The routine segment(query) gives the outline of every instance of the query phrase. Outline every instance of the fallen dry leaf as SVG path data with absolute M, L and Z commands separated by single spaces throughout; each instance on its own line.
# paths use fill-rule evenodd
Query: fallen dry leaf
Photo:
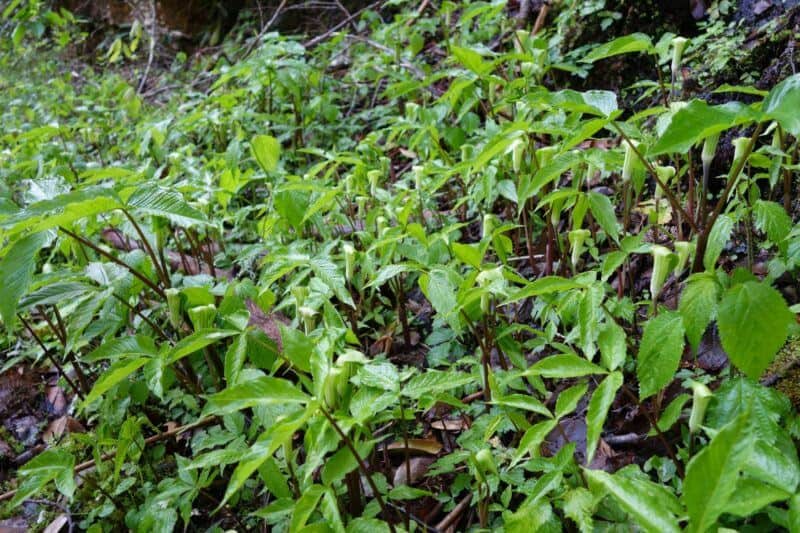
M 76 419 L 65 415 L 53 420 L 44 431 L 42 438 L 45 442 L 56 439 L 66 433 L 83 433 L 86 431 L 83 425 Z
M 413 457 L 408 459 L 408 465 L 404 462 L 399 466 L 395 470 L 393 478 L 393 486 L 408 485 L 412 485 L 422 479 L 430 466 L 436 459 L 432 457 Z M 410 473 L 410 479 L 407 477 Z
M 407 442 L 409 452 L 425 453 L 435 455 L 442 449 L 442 444 L 438 441 L 434 439 L 408 439 Z M 389 444 L 386 448 L 388 451 L 401 452 L 405 451 L 406 446 L 404 441 L 400 440 Z
M 446 419 L 442 420 L 438 420 L 431 423 L 431 427 L 436 430 L 445 431 L 457 432 L 466 429 L 466 425 L 462 419 Z
M 61 387 L 55 385 L 46 387 L 45 391 L 46 409 L 49 413 L 58 416 L 65 414 L 67 409 L 68 403 L 67 399 Z

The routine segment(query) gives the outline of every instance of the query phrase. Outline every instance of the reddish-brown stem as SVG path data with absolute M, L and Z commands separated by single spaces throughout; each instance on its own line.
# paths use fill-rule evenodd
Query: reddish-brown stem
M 130 272 L 134 276 L 142 282 L 162 298 L 165 298 L 164 291 L 156 284 L 139 271 L 125 263 L 88 240 L 63 227 L 58 228 L 70 237 L 87 246 L 95 252 Z
M 380 508 L 387 520 L 387 523 L 392 533 L 395 533 L 396 530 L 392 522 L 388 520 L 390 516 L 389 510 L 384 501 L 380 491 L 374 481 L 370 473 L 366 468 L 366 464 L 356 449 L 351 439 L 344 432 L 329 412 L 321 405 L 319 409 L 345 444 L 355 459 L 359 468 L 370 487 L 377 502 Z
M 156 271 L 157 275 L 161 281 L 162 285 L 167 289 L 170 285 L 169 278 L 164 265 L 162 265 L 141 228 L 134 218 L 127 210 L 123 209 L 122 211 L 134 228 L 142 242 L 142 245 L 147 253 L 150 257 Z
M 46 356 L 56 368 L 59 373 L 65 380 L 76 395 L 83 400 L 85 397 L 82 391 L 71 379 L 66 373 L 56 359 L 44 344 L 39 336 L 35 332 L 28 322 L 19 314 L 18 317 L 26 329 L 43 351 Z M 2 497 L 0 497 L 0 501 L 4 501 Z
M 725 208 L 729 196 L 745 164 L 755 145 L 756 141 L 762 130 L 762 126 L 760 123 L 755 129 L 742 155 L 734 164 L 728 176 L 726 187 L 722 193 L 707 223 L 698 237 L 693 267 L 692 272 L 698 272 L 704 269 L 703 260 L 710 233 L 717 219 Z
M 648 161 L 614 120 L 610 122 L 612 126 L 622 138 L 631 148 L 636 156 L 645 166 L 667 197 L 672 207 L 676 212 L 680 213 L 684 220 L 689 224 L 693 231 L 697 232 L 698 228 L 693 218 L 684 209 L 675 195 L 658 176 L 652 164 Z

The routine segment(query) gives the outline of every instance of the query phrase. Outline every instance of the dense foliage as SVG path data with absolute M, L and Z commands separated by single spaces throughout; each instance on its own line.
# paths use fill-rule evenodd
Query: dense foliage
M 31 367 L 53 368 L 84 431 L 62 431 L 5 481 L 5 516 L 13 516 L 26 501 L 57 501 L 78 527 L 93 530 L 249 529 L 263 524 L 280 531 L 493 530 L 518 531 L 602 530 L 705 531 L 719 527 L 800 530 L 797 410 L 783 394 L 764 383 L 780 376 L 770 365 L 796 328 L 793 300 L 800 261 L 800 226 L 796 226 L 800 75 L 790 76 L 766 92 L 749 85 L 720 87 L 709 99 L 693 98 L 681 88 L 683 58 L 703 62 L 707 36 L 688 42 L 674 35 L 631 34 L 600 44 L 567 50 L 569 23 L 577 18 L 618 16 L 567 1 L 550 28 L 518 30 L 504 2 L 389 2 L 393 11 L 367 10 L 342 32 L 311 41 L 265 32 L 254 47 L 234 34 L 220 48 L 227 56 L 192 60 L 182 53 L 159 73 L 114 67 L 147 55 L 147 34 L 139 25 L 99 46 L 95 71 L 70 54 L 85 37 L 73 16 L 32 1 L 13 0 L 1 14 L 0 56 L 0 311 L 5 373 Z M 625 92 L 570 90 L 571 81 L 629 55 L 650 66 Z M 728 356 L 719 366 L 701 363 L 710 346 Z

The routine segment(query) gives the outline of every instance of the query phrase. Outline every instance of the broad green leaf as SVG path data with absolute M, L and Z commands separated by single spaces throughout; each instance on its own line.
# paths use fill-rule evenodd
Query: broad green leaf
M 300 330 L 279 323 L 279 327 L 281 339 L 283 346 L 283 354 L 295 367 L 304 372 L 310 372 L 311 368 L 310 363 L 310 358 L 311 354 L 314 349 L 314 343 Z
M 757 379 L 769 365 L 777 352 L 784 344 L 788 335 L 788 329 L 794 318 L 781 294 L 766 283 L 750 281 L 735 286 L 726 292 L 720 304 L 717 319 L 722 345 L 734 365 L 751 378 Z
M 789 451 L 784 451 L 760 438 L 755 444 L 754 448 L 743 467 L 744 473 L 751 477 L 773 486 L 791 494 L 795 493 L 800 482 L 800 465 L 798 461 L 797 452 L 793 449 Z
M 504 517 L 503 531 L 506 533 L 528 533 L 534 531 L 549 531 L 554 530 L 546 526 L 553 523 L 553 512 L 552 507 L 549 502 L 540 500 L 523 502 L 519 509 L 513 513 L 505 512 Z
M 658 429 L 662 432 L 666 432 L 677 422 L 681 415 L 684 406 L 691 398 L 690 394 L 682 393 L 673 399 L 663 411 L 657 423 Z M 652 427 L 648 433 L 649 436 L 653 436 L 657 435 L 657 429 Z
M 274 457 L 270 456 L 259 468 L 259 475 L 268 491 L 277 498 L 291 498 L 292 494 L 287 481 L 287 477 L 283 473 Z
M 0 227 L 8 229 L 10 236 L 24 231 L 31 232 L 38 232 L 71 224 L 76 221 L 81 219 L 120 208 L 122 205 L 116 192 L 112 189 L 100 187 L 88 187 L 81 190 L 65 193 L 50 199 L 39 201 L 8 217 L 0 220 Z
M 456 295 L 457 288 L 452 281 L 448 273 L 440 269 L 436 269 L 427 274 L 423 274 L 419 279 L 419 285 L 428 300 L 439 315 L 448 321 L 449 325 L 458 331 L 460 328 L 460 321 L 457 315 L 457 307 L 458 307 Z
M 320 530 L 327 532 L 332 530 L 335 533 L 345 533 L 344 523 L 342 519 L 339 507 L 340 501 L 332 487 L 327 487 L 319 504 L 319 509 L 322 515 L 323 520 L 312 525 L 311 527 L 317 526 Z
M 341 194 L 341 190 L 338 188 L 334 188 L 327 191 L 314 201 L 306 210 L 300 223 L 301 225 L 310 220 L 318 213 L 321 211 L 328 210 L 335 205 L 336 199 Z
M 720 286 L 715 275 L 711 272 L 696 273 L 688 278 L 686 285 L 680 296 L 679 311 L 681 315 L 688 340 L 694 351 L 697 351 L 700 341 L 710 322 L 715 318 L 720 296 Z
M 788 517 L 789 527 L 790 531 L 794 532 L 796 531 L 800 531 L 800 494 L 796 494 L 790 500 Z
M 735 86 L 726 83 L 717 88 L 712 91 L 712 93 L 724 93 L 728 92 L 735 93 L 748 94 L 748 95 L 764 97 L 768 94 L 768 91 L 761 90 L 756 88 L 752 86 L 743 86 L 739 85 Z
M 704 268 L 708 271 L 714 271 L 717 261 L 726 244 L 730 238 L 734 223 L 732 219 L 726 215 L 720 215 L 717 219 L 709 235 L 707 246 L 703 259 Z
M 621 372 L 613 372 L 606 377 L 593 393 L 589 403 L 586 418 L 586 465 L 590 465 L 594 456 L 597 444 L 602 432 L 607 416 L 609 410 L 623 381 L 623 376 Z
M 594 497 L 589 490 L 582 487 L 577 487 L 567 491 L 563 497 L 563 508 L 565 516 L 575 522 L 578 526 L 581 533 L 587 533 L 595 531 L 593 516 L 597 505 Z
M 19 469 L 18 474 L 22 481 L 9 505 L 9 509 L 12 509 L 44 488 L 49 482 L 54 481 L 58 490 L 70 500 L 73 496 L 76 486 L 74 479 L 74 471 L 75 459 L 71 454 L 63 450 L 54 449 L 44 451 Z
M 403 273 L 407 272 L 412 269 L 409 265 L 399 264 L 394 264 L 390 265 L 387 265 L 381 268 L 377 273 L 375 279 L 368 283 L 365 288 L 376 286 L 380 287 L 385 283 L 396 276 Z
M 597 350 L 596 342 L 603 313 L 602 304 L 605 297 L 604 290 L 600 285 L 596 284 L 588 287 L 582 294 L 578 308 L 578 323 L 579 339 L 578 346 L 587 359 L 593 360 Z
M 482 171 L 490 161 L 499 156 L 508 152 L 514 142 L 522 137 L 528 127 L 527 123 L 519 122 L 513 122 L 504 128 L 500 133 L 493 136 L 486 144 L 478 156 L 471 163 L 472 168 L 478 171 Z
M 31 292 L 19 300 L 19 310 L 24 310 L 43 305 L 55 305 L 78 301 L 83 297 L 95 292 L 96 288 L 92 285 L 86 283 L 71 281 L 61 282 L 49 283 Z
M 786 250 L 782 241 L 788 236 L 792 228 L 792 220 L 781 205 L 774 202 L 762 200 L 756 200 L 753 210 L 755 217 L 756 228 L 765 233 L 771 242 L 777 245 L 783 250 Z
M 796 137 L 800 136 L 800 117 L 797 112 L 800 107 L 800 74 L 794 74 L 772 88 L 762 104 L 762 110 L 768 117 L 776 119 L 784 129 Z
M 42 232 L 29 235 L 13 243 L 8 249 L 0 261 L 0 315 L 7 330 L 11 329 L 15 323 L 17 306 L 20 299 L 27 291 L 36 268 L 36 258 L 39 251 L 47 240 L 47 234 Z
M 607 374 L 606 370 L 599 366 L 594 364 L 583 358 L 573 354 L 560 354 L 546 357 L 535 364 L 523 373 L 525 375 L 537 375 L 546 378 L 569 378 L 580 377 L 593 374 Z
M 172 364 L 185 357 L 217 342 L 221 340 L 241 333 L 235 330 L 201 329 L 180 340 L 169 352 L 167 359 L 167 364 Z
M 359 369 L 356 380 L 359 385 L 370 387 L 374 387 L 386 391 L 397 391 L 400 387 L 400 377 L 396 366 L 388 362 L 375 362 L 363 366 Z
M 427 370 L 424 372 L 416 375 L 407 382 L 401 389 L 401 394 L 410 398 L 418 398 L 425 394 L 437 394 L 443 392 L 449 392 L 459 387 L 473 383 L 475 379 L 472 375 L 452 370 L 447 371 Z
M 354 470 L 358 467 L 358 463 L 353 454 L 348 447 L 342 446 L 339 450 L 326 460 L 321 472 L 321 480 L 324 485 L 330 486 L 344 478 L 346 474 Z M 355 446 L 361 458 L 368 457 L 372 450 L 373 446 L 373 442 L 360 442 Z
M 301 531 L 307 523 L 312 514 L 316 508 L 325 490 L 324 486 L 315 484 L 305 489 L 295 504 L 291 520 L 290 531 Z
M 643 33 L 636 33 L 617 38 L 609 42 L 594 48 L 590 53 L 583 57 L 581 61 L 591 63 L 606 58 L 618 55 L 629 53 L 645 52 L 649 54 L 654 53 L 654 46 L 649 36 Z
M 117 338 L 105 343 L 84 357 L 85 362 L 94 362 L 106 359 L 112 359 L 117 360 L 134 356 L 139 357 L 157 357 L 158 351 L 151 337 L 144 335 L 135 335 Z
M 757 382 L 743 376 L 738 376 L 723 383 L 714 393 L 715 400 L 709 405 L 704 422 L 708 427 L 719 429 L 747 413 L 758 437 L 769 443 L 775 443 L 785 430 L 781 420 L 787 418 L 792 410 L 791 402 L 781 393 L 771 388 L 762 386 Z
M 609 371 L 613 371 L 620 367 L 625 363 L 627 356 L 626 334 L 622 328 L 613 321 L 608 321 L 599 329 L 597 342 L 601 357 L 601 362 Z
M 264 376 L 229 387 L 218 393 L 209 396 L 203 411 L 204 415 L 215 414 L 220 415 L 234 412 L 244 409 L 262 405 L 283 404 L 306 404 L 311 399 L 300 390 L 300 386 L 292 383 L 286 379 Z
M 405 485 L 401 485 L 394 488 L 387 494 L 387 498 L 394 500 L 413 500 L 428 496 L 434 496 L 434 494 L 429 491 Z
M 224 375 L 226 383 L 231 384 L 235 384 L 246 360 L 247 354 L 247 333 L 242 333 L 232 342 L 226 353 L 224 363 Z
M 151 357 L 138 357 L 134 359 L 123 359 L 112 364 L 95 382 L 93 387 L 84 400 L 84 405 L 88 405 L 97 399 L 110 389 L 128 377 L 151 360 Z
M 773 486 L 751 478 L 743 477 L 738 482 L 735 489 L 724 510 L 724 513 L 728 513 L 738 517 L 747 518 L 754 515 L 768 505 L 785 500 L 792 496 L 792 493 L 780 489 Z
M 254 473 L 281 447 L 290 440 L 297 430 L 304 425 L 311 415 L 313 404 L 305 409 L 294 413 L 286 418 L 280 419 L 261 434 L 247 452 L 240 457 L 239 463 L 232 474 L 222 501 L 218 507 L 222 507 L 245 483 L 250 476 Z
M 530 283 L 510 296 L 502 303 L 508 304 L 536 296 L 566 291 L 574 289 L 582 289 L 586 286 L 574 280 L 556 276 L 547 276 L 536 280 Z
M 274 137 L 267 135 L 257 135 L 252 139 L 250 144 L 253 155 L 264 172 L 274 172 L 277 168 L 281 153 L 281 146 L 279 141 Z
M 617 242 L 619 239 L 619 227 L 614 208 L 608 196 L 595 192 L 589 192 L 587 196 L 592 214 L 597 222 L 610 238 Z
M 492 403 L 506 407 L 524 410 L 540 414 L 547 417 L 552 417 L 552 415 L 545 405 L 535 398 L 529 395 L 519 394 L 511 394 L 502 397 L 494 399 Z
M 519 210 L 523 209 L 528 199 L 539 193 L 544 186 L 555 180 L 568 170 L 583 160 L 583 156 L 578 150 L 571 150 L 557 156 L 546 165 L 537 170 L 530 181 L 522 180 L 519 192 Z
M 464 263 L 473 267 L 473 268 L 480 269 L 481 267 L 483 256 L 481 249 L 477 244 L 471 244 L 453 243 L 452 246 L 453 252 L 456 257 Z
M 714 525 L 720 515 L 724 512 L 729 501 L 736 489 L 736 485 L 742 467 L 753 449 L 753 438 L 748 429 L 748 422 L 746 416 L 741 416 L 720 430 L 706 447 L 693 457 L 688 464 L 684 484 L 683 501 L 687 509 L 689 517 L 688 531 L 700 533 L 706 531 Z
M 590 483 L 600 487 L 614 498 L 627 513 L 631 515 L 639 526 L 645 531 L 653 533 L 677 533 L 681 531 L 676 517 L 670 510 L 670 506 L 665 505 L 663 488 L 651 482 L 624 476 L 619 473 L 612 475 L 599 470 L 592 470 L 584 468 L 583 473 Z
M 309 204 L 309 197 L 304 191 L 288 190 L 280 190 L 274 194 L 274 203 L 275 209 L 280 216 L 291 224 L 298 232 L 302 230 L 306 210 Z
M 458 46 L 451 46 L 450 49 L 457 61 L 469 70 L 480 76 L 482 76 L 490 72 L 493 68 L 491 63 L 485 62 L 479 53 L 471 49 Z
M 574 112 L 587 113 L 598 116 L 608 117 L 618 110 L 617 96 L 614 92 L 602 90 L 591 90 L 583 92 L 579 92 L 572 90 L 563 90 L 552 94 L 549 99 L 552 104 L 568 111 Z M 601 120 L 600 124 L 605 124 Z
M 346 286 L 346 281 L 344 276 L 340 271 L 336 264 L 326 258 L 317 257 L 311 260 L 309 265 L 317 277 L 331 289 L 340 301 L 348 305 L 355 309 L 355 304 Z
M 390 533 L 390 528 L 384 521 L 373 518 L 356 518 L 350 521 L 347 525 L 347 533 Z
M 721 132 L 727 129 L 751 122 L 759 118 L 758 114 L 749 107 L 739 102 L 730 102 L 720 105 L 712 106 L 701 100 L 692 100 L 689 104 L 675 112 L 663 133 L 656 142 L 648 151 L 648 156 L 654 156 L 666 153 L 685 153 L 696 143 L 710 136 Z
M 136 190 L 126 202 L 127 207 L 132 208 L 137 212 L 148 215 L 164 217 L 178 225 L 189 226 L 208 223 L 206 217 L 199 211 L 189 205 L 178 191 L 153 185 L 146 185 Z
M 556 403 L 555 412 L 557 418 L 559 419 L 575 410 L 579 402 L 588 390 L 588 383 L 583 383 L 581 384 L 575 385 L 559 393 Z
M 678 368 L 684 347 L 684 329 L 681 315 L 672 311 L 663 311 L 657 316 L 652 318 L 645 324 L 637 360 L 637 375 L 640 385 L 639 395 L 640 399 L 644 399 L 658 392 L 671 382 Z
M 534 457 L 538 457 L 540 453 L 540 447 L 547 435 L 557 427 L 558 422 L 554 419 L 549 419 L 538 423 L 528 428 L 520 440 L 512 465 L 520 461 L 525 456 L 529 454 Z

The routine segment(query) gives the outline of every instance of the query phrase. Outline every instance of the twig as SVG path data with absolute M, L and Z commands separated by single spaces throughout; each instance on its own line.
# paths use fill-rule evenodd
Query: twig
M 644 437 L 641 436 L 636 433 L 629 433 L 621 435 L 612 435 L 604 436 L 603 439 L 607 444 L 612 445 L 625 445 L 638 443 L 642 441 Z
M 367 38 L 357 35 L 347 35 L 346 38 L 362 42 L 393 56 L 397 59 L 397 52 L 386 46 Z M 425 78 L 425 73 L 418 67 L 412 63 L 404 59 L 400 59 L 399 64 L 413 73 L 418 78 L 421 80 Z
M 263 26 L 258 34 L 250 43 L 239 61 L 241 61 L 248 57 L 256 47 L 269 29 L 275 22 L 278 18 L 283 10 L 288 0 L 282 0 L 276 9 L 269 21 Z
M 541 29 L 544 25 L 550 8 L 549 2 L 545 1 L 540 10 L 538 14 L 532 30 L 531 32 L 531 36 L 535 36 Z
M 423 0 L 420 4 L 414 15 L 413 15 L 406 21 L 405 26 L 408 27 L 412 26 L 416 20 L 420 17 L 430 3 L 430 0 Z
M 329 38 L 335 33 L 366 11 L 377 7 L 383 3 L 383 0 L 379 0 L 356 11 L 349 17 L 334 26 L 324 33 L 307 41 L 303 46 L 306 50 L 317 46 Z
M 447 515 L 435 526 L 437 530 L 443 531 L 457 522 L 463 512 L 468 506 L 471 501 L 472 496 L 471 492 L 463 498 L 460 501 L 448 515 Z

